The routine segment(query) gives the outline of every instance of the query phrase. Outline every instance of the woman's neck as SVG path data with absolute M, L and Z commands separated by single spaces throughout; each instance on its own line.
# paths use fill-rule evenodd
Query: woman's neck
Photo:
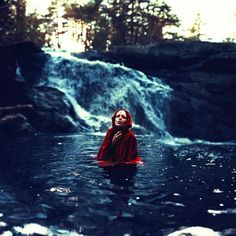
M 114 126 L 113 128 L 117 131 L 128 132 L 129 129 L 128 126 Z

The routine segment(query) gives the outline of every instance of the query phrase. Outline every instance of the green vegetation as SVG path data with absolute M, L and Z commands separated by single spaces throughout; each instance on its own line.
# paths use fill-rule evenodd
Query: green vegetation
M 0 2 L 0 42 L 4 44 L 11 43 L 15 43 L 25 41 L 32 41 L 40 46 L 44 45 L 48 46 L 52 46 L 52 36 L 56 37 L 59 33 L 55 19 L 58 18 L 58 5 L 63 6 L 66 12 L 64 16 L 67 19 L 80 21 L 82 26 L 86 25 L 86 38 L 78 32 L 77 38 L 82 40 L 86 49 L 105 49 L 119 45 L 141 45 L 153 43 L 166 38 L 178 39 L 178 36 L 164 31 L 165 26 L 173 26 L 178 27 L 180 23 L 176 15 L 171 13 L 171 9 L 163 0 L 96 0 L 88 2 L 86 5 L 78 5 L 77 1 L 53 0 L 49 9 L 49 14 L 41 16 L 34 13 L 26 14 L 26 0 L 4 0 Z
M 3 44 L 11 44 L 19 42 L 29 41 L 33 41 L 38 45 L 42 45 L 46 43 L 46 31 L 40 28 L 42 24 L 46 20 L 39 19 L 35 13 L 26 16 L 26 0 L 4 0 L 0 2 L 0 42 Z
M 105 1 L 100 0 L 96 1 L 90 1 L 86 6 L 77 6 L 73 4 L 66 9 L 67 13 L 65 16 L 84 21 L 85 23 L 89 25 L 88 34 L 86 45 L 87 48 L 105 49 L 110 46 L 123 45 L 140 45 L 152 43 L 165 38 L 163 31 L 164 27 L 169 26 L 179 26 L 179 21 L 176 15 L 171 14 L 171 9 L 165 2 L 158 0 L 154 1 L 146 0 L 109 0 Z
M 189 30 L 189 36 L 187 40 L 198 41 L 200 41 L 200 38 L 202 34 L 201 33 L 201 28 L 203 24 L 203 23 L 201 19 L 200 13 L 198 13 L 193 24 Z

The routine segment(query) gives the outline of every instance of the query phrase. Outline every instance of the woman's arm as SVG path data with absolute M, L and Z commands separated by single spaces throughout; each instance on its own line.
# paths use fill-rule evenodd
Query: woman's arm
M 99 160 L 103 160 L 103 159 L 107 153 L 110 145 L 110 141 L 112 130 L 112 128 L 110 128 L 107 132 L 102 144 L 97 155 L 97 159 Z
M 137 140 L 134 134 L 132 132 L 132 136 L 131 134 L 127 142 L 127 154 L 128 160 L 135 160 L 138 156 L 138 151 Z
M 112 141 L 112 146 L 113 146 L 120 140 L 122 136 L 122 133 L 123 132 L 119 131 L 113 136 Z

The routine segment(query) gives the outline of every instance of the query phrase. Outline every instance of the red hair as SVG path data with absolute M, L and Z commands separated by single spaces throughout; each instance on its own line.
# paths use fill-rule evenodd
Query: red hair
M 115 112 L 112 117 L 112 127 L 115 127 L 115 120 L 116 114 L 120 111 L 125 111 L 127 117 L 126 126 L 129 128 L 133 127 L 132 126 L 132 118 L 130 113 L 125 109 L 120 109 L 116 111 Z

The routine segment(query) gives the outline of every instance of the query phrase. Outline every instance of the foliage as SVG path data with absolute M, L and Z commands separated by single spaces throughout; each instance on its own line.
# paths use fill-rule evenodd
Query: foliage
M 86 6 L 80 6 L 76 4 L 70 5 L 66 10 L 67 14 L 65 16 L 80 20 L 89 26 L 87 38 L 85 44 L 87 48 L 105 49 L 109 46 L 136 44 L 148 44 L 164 39 L 163 29 L 167 26 L 179 26 L 179 21 L 176 15 L 171 14 L 171 8 L 164 2 L 160 0 L 151 1 L 149 0 L 99 0 L 95 1 L 90 1 Z
M 233 37 L 227 37 L 227 39 L 226 37 L 224 41 L 223 39 L 223 42 L 228 43 L 235 43 L 235 38 Z
M 4 0 L 0 2 L 0 42 L 3 44 L 9 44 L 21 42 L 26 41 L 30 41 L 34 42 L 38 45 L 43 45 L 45 42 L 45 32 L 40 31 L 39 28 L 42 22 L 42 19 L 38 19 L 35 13 L 26 16 L 26 0 Z
M 200 37 L 202 36 L 201 32 L 202 22 L 201 18 L 200 13 L 198 13 L 193 24 L 189 30 L 189 37 L 186 39 L 184 40 L 193 41 L 200 41 Z
M 58 7 L 63 7 L 67 13 L 63 17 L 78 20 L 82 26 L 86 27 L 86 37 L 78 33 L 78 39 L 82 39 L 85 45 L 86 49 L 94 48 L 95 49 L 106 49 L 111 46 L 135 44 L 139 45 L 152 43 L 165 38 L 163 30 L 166 26 L 179 26 L 179 21 L 175 15 L 171 14 L 171 9 L 166 3 L 161 0 L 92 0 L 85 5 L 79 5 L 80 1 L 72 0 L 53 0 L 49 9 L 49 14 L 42 16 L 33 13 L 26 15 L 26 4 L 27 0 L 0 0 L 0 42 L 4 44 L 12 43 L 16 43 L 24 41 L 31 41 L 40 46 L 43 45 L 52 46 L 57 38 L 59 45 L 58 18 Z
M 84 40 L 85 48 L 88 49 L 92 48 L 93 45 L 97 45 L 94 47 L 98 49 L 106 46 L 106 39 L 107 34 L 106 30 L 108 26 L 106 21 L 103 16 L 100 12 L 101 4 L 103 0 L 98 0 L 96 1 L 91 1 L 89 2 L 85 5 L 71 4 L 65 8 L 66 14 L 63 16 L 66 18 L 70 18 L 75 19 L 80 21 L 82 25 L 84 25 L 88 26 L 86 32 L 86 38 L 84 39 L 82 35 L 78 35 L 78 39 Z

